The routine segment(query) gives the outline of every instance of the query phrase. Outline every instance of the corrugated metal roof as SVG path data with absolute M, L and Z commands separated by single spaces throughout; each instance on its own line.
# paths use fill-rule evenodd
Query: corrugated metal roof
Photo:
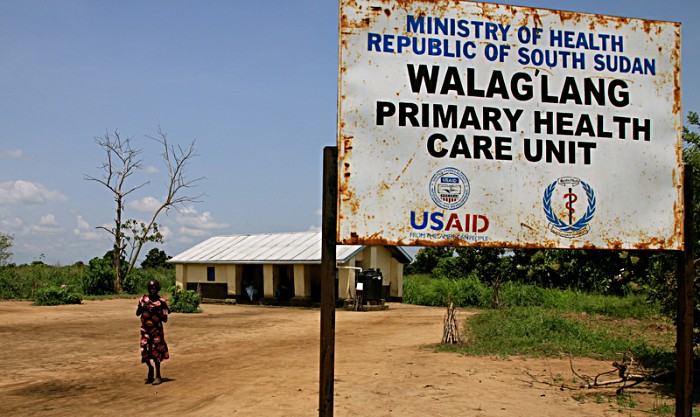
M 212 237 L 173 257 L 167 262 L 171 263 L 321 263 L 321 232 L 299 232 L 291 233 L 250 234 Z M 360 245 L 336 245 L 336 262 L 346 262 L 354 256 L 366 246 Z M 411 259 L 408 254 L 399 248 L 401 253 L 409 263 Z

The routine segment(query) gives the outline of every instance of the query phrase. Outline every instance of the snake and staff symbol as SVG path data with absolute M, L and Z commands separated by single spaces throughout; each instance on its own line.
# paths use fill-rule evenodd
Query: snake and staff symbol
M 593 218 L 596 208 L 596 198 L 593 189 L 590 185 L 576 177 L 561 177 L 545 188 L 543 200 L 543 207 L 545 215 L 550 224 L 548 228 L 551 232 L 563 237 L 571 239 L 581 236 L 589 232 L 590 228 L 589 223 Z M 558 186 L 562 188 L 565 212 L 568 214 L 568 223 L 560 219 L 552 208 L 552 198 Z M 573 204 L 579 200 L 579 195 L 575 191 L 579 185 L 585 193 L 588 203 L 585 213 L 578 219 L 574 217 L 576 211 Z
M 576 202 L 578 199 L 577 195 L 572 192 L 573 188 L 569 187 L 571 188 L 568 188 L 568 193 L 564 194 L 564 199 L 568 198 L 568 202 L 565 205 L 565 206 L 569 213 L 569 224 L 570 226 L 573 222 L 573 213 L 575 213 L 575 209 L 572 207 L 574 202 Z

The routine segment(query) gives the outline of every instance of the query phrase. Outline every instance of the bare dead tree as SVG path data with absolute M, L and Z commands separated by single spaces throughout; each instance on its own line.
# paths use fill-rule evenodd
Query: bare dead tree
M 132 147 L 132 137 L 122 137 L 118 131 L 95 138 L 95 142 L 106 152 L 106 158 L 99 168 L 104 172 L 101 178 L 85 175 L 86 180 L 97 182 L 107 188 L 113 195 L 116 204 L 114 224 L 112 228 L 102 226 L 96 227 L 108 232 L 114 238 L 113 253 L 113 263 L 115 272 L 114 287 L 115 291 L 121 291 L 123 279 L 131 273 L 144 244 L 153 241 L 162 241 L 162 236 L 158 231 L 156 220 L 161 213 L 172 208 L 179 209 L 187 203 L 199 202 L 201 195 L 191 196 L 182 194 L 195 186 L 202 178 L 191 180 L 186 179 L 186 169 L 189 161 L 197 155 L 193 141 L 185 148 L 169 144 L 166 134 L 159 128 L 157 137 L 148 137 L 160 143 L 163 148 L 162 157 L 167 169 L 168 175 L 167 191 L 165 201 L 157 208 L 148 222 L 138 222 L 134 220 L 123 220 L 127 195 L 151 183 L 146 181 L 134 186 L 129 185 L 128 181 L 137 172 L 142 169 L 141 149 Z M 126 257 L 126 248 L 130 245 L 128 268 L 123 277 L 121 275 L 121 259 Z
M 141 225 L 140 233 L 136 235 L 135 249 L 131 254 L 129 267 L 127 274 L 133 270 L 144 243 L 148 242 L 153 230 L 159 235 L 156 222 L 157 218 L 163 211 L 167 212 L 171 207 L 178 211 L 188 203 L 198 203 L 203 194 L 192 196 L 185 193 L 196 186 L 205 177 L 199 177 L 192 180 L 187 179 L 186 174 L 187 165 L 191 159 L 197 156 L 194 139 L 186 148 L 169 144 L 166 134 L 159 128 L 157 137 L 148 137 L 160 143 L 163 150 L 161 155 L 166 165 L 168 173 L 168 181 L 166 198 L 153 214 L 149 222 Z
M 100 178 L 85 175 L 85 179 L 99 183 L 106 187 L 113 195 L 116 204 L 115 211 L 114 227 L 110 228 L 102 226 L 97 227 L 106 231 L 112 235 L 114 242 L 113 248 L 114 282 L 114 290 L 118 292 L 122 290 L 121 263 L 122 254 L 125 248 L 124 238 L 122 234 L 122 218 L 125 206 L 125 200 L 126 196 L 148 184 L 148 181 L 135 186 L 126 186 L 127 180 L 140 169 L 142 161 L 140 157 L 142 151 L 132 147 L 132 137 L 123 138 L 117 130 L 112 134 L 107 133 L 102 137 L 96 137 L 94 142 L 106 152 L 106 159 L 98 168 L 102 169 L 104 175 Z

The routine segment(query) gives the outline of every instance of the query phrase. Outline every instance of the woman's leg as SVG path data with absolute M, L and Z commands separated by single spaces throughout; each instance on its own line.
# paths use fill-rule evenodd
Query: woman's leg
M 150 360 L 148 360 L 145 362 L 148 368 L 148 374 L 147 378 L 146 383 L 153 383 L 154 379 L 154 370 L 152 365 L 151 364 Z
M 156 361 L 154 361 L 156 374 L 155 378 L 152 383 L 153 385 L 157 385 L 161 383 L 162 382 L 161 379 L 160 362 Z

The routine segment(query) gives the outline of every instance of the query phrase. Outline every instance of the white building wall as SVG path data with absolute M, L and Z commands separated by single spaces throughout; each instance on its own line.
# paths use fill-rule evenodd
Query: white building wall
M 359 253 L 348 262 L 338 266 L 338 299 L 346 299 L 355 297 L 355 278 L 360 269 L 380 268 L 383 278 L 383 285 L 390 286 L 390 297 L 403 297 L 403 265 L 392 256 L 388 249 L 382 246 L 369 246 Z M 215 267 L 215 283 L 227 282 L 229 295 L 240 295 L 244 293 L 242 287 L 243 265 L 237 264 L 217 264 L 213 265 L 201 264 L 176 264 L 176 284 L 185 289 L 188 282 L 207 282 L 207 268 L 211 266 Z M 311 297 L 312 279 L 312 265 L 296 264 L 290 267 L 294 273 L 287 273 L 294 276 L 294 289 L 295 297 Z M 278 278 L 275 274 L 274 265 L 270 264 L 261 265 L 263 274 L 263 292 L 265 297 L 274 297 Z

